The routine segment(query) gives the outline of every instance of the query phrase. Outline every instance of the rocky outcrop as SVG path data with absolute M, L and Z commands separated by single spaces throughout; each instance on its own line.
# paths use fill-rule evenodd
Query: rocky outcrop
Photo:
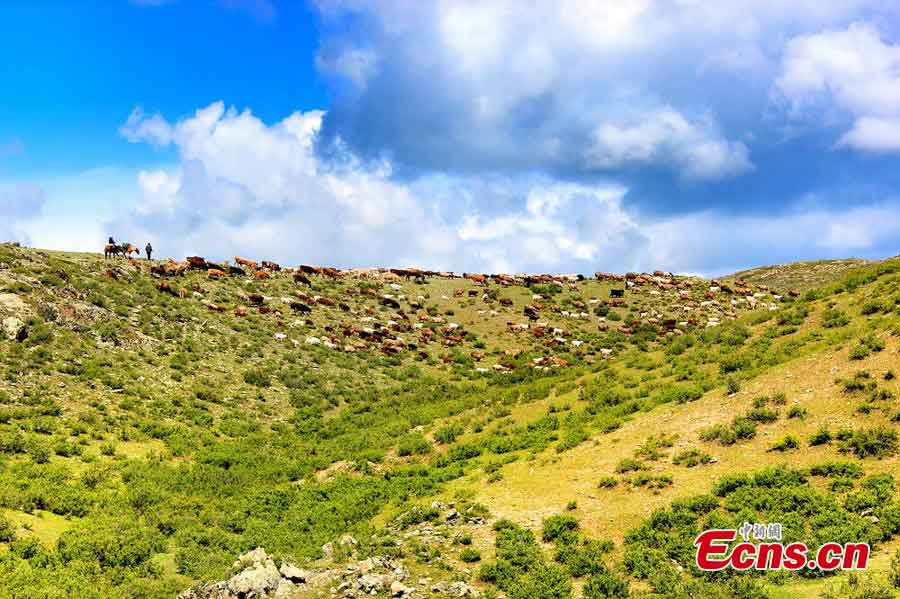
M 257 548 L 237 558 L 233 568 L 237 572 L 228 580 L 199 585 L 180 594 L 178 599 L 290 599 L 297 596 L 309 578 L 308 573 L 292 564 L 282 563 L 278 568 L 263 548 Z
M 28 330 L 25 322 L 34 314 L 29 305 L 17 295 L 12 293 L 0 293 L 0 330 L 6 339 L 12 341 L 22 341 L 26 339 L 28 335 Z

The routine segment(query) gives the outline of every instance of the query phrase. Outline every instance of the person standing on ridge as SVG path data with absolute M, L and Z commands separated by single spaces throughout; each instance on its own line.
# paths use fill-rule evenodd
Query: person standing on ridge
M 148 260 L 151 260 L 151 256 L 152 254 L 153 248 L 150 242 L 147 242 L 146 247 L 145 245 L 145 250 L 147 257 Z

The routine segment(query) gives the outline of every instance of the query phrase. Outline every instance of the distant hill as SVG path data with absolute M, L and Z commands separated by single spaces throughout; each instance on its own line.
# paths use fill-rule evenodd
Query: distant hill
M 785 290 L 790 289 L 804 290 L 831 282 L 839 278 L 848 271 L 872 264 L 873 261 L 854 258 L 789 263 L 780 265 L 762 266 L 734 273 L 722 278 L 726 280 L 741 280 L 769 286 L 775 289 Z

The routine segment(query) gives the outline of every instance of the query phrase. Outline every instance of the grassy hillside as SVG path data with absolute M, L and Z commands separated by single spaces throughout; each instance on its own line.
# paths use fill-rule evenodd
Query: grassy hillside
M 849 271 L 855 270 L 873 263 L 867 260 L 851 258 L 853 259 L 836 259 L 807 262 L 797 262 L 779 265 L 762 266 L 735 273 L 726 277 L 725 280 L 742 280 L 757 284 L 766 285 L 780 290 L 797 289 L 804 290 L 830 283 L 840 278 Z
M 900 409 L 897 402 L 900 260 L 823 274 L 817 265 L 791 265 L 790 276 L 746 273 L 721 285 L 660 273 L 624 280 L 490 284 L 432 275 L 424 283 L 360 271 L 336 278 L 310 276 L 311 286 L 275 272 L 265 279 L 239 275 L 211 280 L 203 270 L 164 280 L 150 274 L 144 263 L 0 246 L 0 597 L 170 597 L 202 581 L 226 579 L 235 572 L 234 558 L 260 545 L 277 559 L 306 566 L 321 583 L 296 584 L 294 596 L 328 596 L 341 580 L 349 581 L 345 565 L 368 563 L 403 572 L 402 581 L 417 596 L 443 596 L 450 586 L 511 597 L 819 597 L 823 592 L 855 593 L 843 576 L 702 576 L 692 568 L 692 539 L 701 529 L 750 521 L 783 521 L 790 537 L 812 542 L 846 539 L 870 541 L 876 549 L 874 585 L 888 580 L 895 535 L 900 533 L 900 505 L 894 501 Z M 360 591 L 362 567 L 353 568 L 350 592 L 390 596 L 389 584 Z M 627 288 L 623 299 L 610 299 L 610 289 Z

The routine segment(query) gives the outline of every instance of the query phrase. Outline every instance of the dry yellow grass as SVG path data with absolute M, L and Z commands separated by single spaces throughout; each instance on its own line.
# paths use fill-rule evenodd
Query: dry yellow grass
M 834 430 L 842 425 L 869 426 L 886 422 L 888 417 L 876 411 L 866 416 L 854 412 L 859 401 L 846 397 L 835 383 L 835 377 L 848 377 L 861 368 L 877 375 L 898 365 L 898 346 L 891 340 L 885 350 L 861 361 L 849 361 L 846 349 L 793 360 L 743 385 L 742 391 L 728 397 L 718 388 L 693 403 L 663 405 L 646 414 L 639 414 L 612 434 L 600 435 L 563 454 L 546 452 L 533 461 L 519 461 L 503 467 L 503 480 L 489 484 L 481 477 L 468 481 L 478 500 L 486 504 L 495 516 L 509 518 L 537 529 L 545 517 L 562 512 L 570 500 L 578 501 L 576 515 L 586 533 L 592 536 L 613 539 L 620 547 L 625 532 L 639 525 L 653 510 L 667 506 L 674 499 L 708 492 L 715 480 L 726 474 L 754 471 L 767 466 L 782 464 L 799 467 L 843 457 L 834 446 L 807 447 L 807 437 L 825 423 Z M 673 475 L 674 486 L 658 492 L 620 484 L 612 489 L 600 489 L 597 484 L 600 477 L 612 475 L 619 460 L 633 456 L 634 450 L 650 436 L 661 433 L 678 434 L 678 440 L 660 461 L 650 463 L 653 472 Z M 755 439 L 726 447 L 713 442 L 701 442 L 698 437 L 700 430 L 714 424 L 729 422 L 736 415 L 749 410 L 755 397 L 784 391 L 788 399 L 777 422 L 760 426 Z M 691 468 L 672 465 L 671 455 L 689 447 L 701 447 L 719 460 L 715 463 Z M 779 589 L 780 597 L 815 597 L 821 588 L 820 582 L 800 581 Z M 883 472 L 900 473 L 900 456 L 881 460 L 869 459 L 862 464 L 868 474 Z M 783 453 L 769 451 L 769 446 L 789 432 L 799 438 L 802 449 Z M 873 560 L 872 570 L 885 570 L 894 546 L 882 547 Z M 787 409 L 796 404 L 809 412 L 804 420 L 786 418 Z M 896 381 L 880 382 L 880 386 L 897 391 Z

